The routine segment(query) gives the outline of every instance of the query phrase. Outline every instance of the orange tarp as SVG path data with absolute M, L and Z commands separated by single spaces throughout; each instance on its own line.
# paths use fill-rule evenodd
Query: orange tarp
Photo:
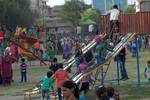
M 24 50 L 19 47 L 18 50 L 19 54 L 22 55 L 26 56 L 33 59 L 36 59 L 36 57 L 31 53 Z
M 29 44 L 28 43 L 24 43 L 24 48 L 27 49 L 29 48 Z

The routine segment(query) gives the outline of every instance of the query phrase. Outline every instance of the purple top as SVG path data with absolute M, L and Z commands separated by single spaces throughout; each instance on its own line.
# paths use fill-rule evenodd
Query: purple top
M 78 68 L 77 72 L 80 73 L 84 73 L 82 74 L 87 73 L 88 67 L 88 65 L 87 64 L 81 63 Z M 90 75 L 88 74 L 84 76 L 81 80 L 82 83 L 86 82 L 90 82 Z
M 25 72 L 27 68 L 27 64 L 25 63 L 21 63 L 20 67 L 22 72 Z

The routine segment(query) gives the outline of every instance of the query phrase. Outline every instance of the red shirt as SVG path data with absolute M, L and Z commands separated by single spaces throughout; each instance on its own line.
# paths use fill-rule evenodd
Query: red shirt
M 0 41 L 1 43 L 4 37 L 4 34 L 1 30 L 0 33 Z
M 57 88 L 61 88 L 61 87 L 63 83 L 69 76 L 68 72 L 62 69 L 58 69 L 55 73 L 56 82 L 57 84 Z

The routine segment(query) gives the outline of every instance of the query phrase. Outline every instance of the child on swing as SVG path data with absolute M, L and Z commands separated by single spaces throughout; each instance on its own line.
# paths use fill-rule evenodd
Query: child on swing
M 95 38 L 96 44 L 97 42 L 95 49 L 95 53 L 94 54 L 96 61 L 97 64 L 99 64 L 103 63 L 104 59 L 105 61 L 105 55 L 106 57 L 107 50 L 112 52 L 113 50 L 113 46 L 112 46 L 108 43 L 107 42 L 106 35 L 97 35 Z

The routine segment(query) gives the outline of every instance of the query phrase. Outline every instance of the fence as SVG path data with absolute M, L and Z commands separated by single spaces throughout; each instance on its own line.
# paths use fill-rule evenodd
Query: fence
M 128 33 L 130 32 L 139 34 L 142 33 L 150 33 L 150 12 L 139 12 L 141 13 L 131 14 L 121 14 L 119 17 L 120 27 L 119 25 L 120 29 L 119 32 L 123 34 Z M 100 24 L 99 28 L 101 33 L 109 33 L 109 29 L 110 25 L 109 20 L 109 16 L 107 15 L 103 16 L 101 16 L 100 19 Z

